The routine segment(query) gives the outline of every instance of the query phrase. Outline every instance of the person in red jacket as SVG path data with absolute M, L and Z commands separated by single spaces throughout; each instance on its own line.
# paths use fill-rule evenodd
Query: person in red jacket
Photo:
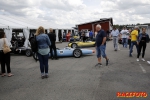
M 71 34 L 71 32 L 70 30 L 66 36 L 66 41 L 69 42 Z

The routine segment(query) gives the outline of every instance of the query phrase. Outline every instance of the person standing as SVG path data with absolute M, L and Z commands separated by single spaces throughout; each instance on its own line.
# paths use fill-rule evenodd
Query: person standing
M 138 35 L 138 26 L 135 26 L 133 32 L 132 30 L 130 37 L 131 35 L 131 45 L 129 53 L 129 57 L 132 57 L 133 47 L 135 44 L 137 51 L 137 55 L 138 53 L 138 47 L 137 43 Z
M 101 61 L 101 54 L 102 56 L 102 57 L 106 59 L 106 65 L 107 67 L 108 63 L 109 60 L 105 52 L 106 48 L 106 35 L 105 31 L 101 29 L 101 25 L 98 24 L 96 27 L 97 32 L 96 41 L 96 48 L 97 52 L 98 64 L 95 65 L 95 67 L 98 66 L 102 66 Z
M 40 65 L 41 77 L 42 79 L 47 78 L 48 78 L 48 61 L 50 49 L 49 48 L 51 45 L 51 43 L 49 38 L 47 34 L 45 34 L 45 30 L 41 25 L 37 30 L 35 36 L 36 34 L 36 39 L 38 46 L 38 53 L 37 54 L 39 59 Z
M 137 43 L 139 46 L 139 48 L 137 56 L 137 61 L 139 61 L 139 57 L 141 53 L 142 48 L 143 49 L 142 54 L 142 59 L 140 60 L 145 61 L 144 56 L 145 56 L 145 52 L 147 44 L 149 41 L 149 36 L 146 32 L 146 28 L 142 28 L 142 34 L 141 32 L 138 36 L 138 43 Z
M 127 36 L 128 34 L 128 39 L 129 49 L 130 51 L 131 43 L 131 35 L 130 37 L 131 33 L 131 28 L 130 30 L 129 28 L 128 32 Z
M 89 37 L 89 31 L 87 30 L 85 34 L 86 40 L 87 41 Z
M 111 34 L 111 35 L 113 38 L 114 50 L 117 51 L 118 49 L 118 39 L 119 33 L 118 28 L 117 30 L 115 26 L 114 26 L 112 31 Z
M 92 29 L 89 33 L 90 40 L 92 41 L 93 39 L 93 34 Z
M 125 26 L 121 32 L 120 32 L 122 40 L 122 44 L 124 48 L 127 48 L 128 42 L 128 40 L 127 35 L 128 31 Z
M 69 31 L 66 36 L 66 41 L 69 42 L 70 40 L 71 35 L 71 31 Z
M 78 34 L 79 36 L 80 41 L 81 40 L 81 36 L 82 32 L 80 30 Z
M 49 38 L 51 42 L 50 50 L 51 56 L 52 61 L 53 59 L 57 59 L 55 60 L 59 59 L 57 57 L 56 45 L 55 43 L 56 41 L 56 36 L 54 32 L 53 34 L 53 30 L 54 29 L 50 28 L 50 33 L 48 33 Z M 54 55 L 53 57 L 53 53 L 54 51 Z
M 59 41 L 60 42 L 62 42 L 62 33 L 60 32 L 58 33 Z M 52 31 L 52 33 L 53 33 L 53 32 Z
M 10 77 L 14 75 L 11 73 L 10 62 L 10 52 L 9 52 L 5 54 L 4 54 L 3 50 L 3 46 L 5 42 L 7 46 L 11 46 L 10 42 L 9 42 L 5 36 L 5 35 L 4 31 L 0 31 L 0 55 L 1 67 L 1 71 L 2 71 L 1 75 L 2 77 L 6 76 L 5 64 L 7 68 L 8 77 Z

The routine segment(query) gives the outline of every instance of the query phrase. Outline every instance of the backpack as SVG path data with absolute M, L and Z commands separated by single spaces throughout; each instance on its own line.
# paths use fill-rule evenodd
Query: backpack
M 36 36 L 32 37 L 30 40 L 31 48 L 32 52 L 33 52 L 37 53 L 38 49 L 38 45 L 36 40 Z

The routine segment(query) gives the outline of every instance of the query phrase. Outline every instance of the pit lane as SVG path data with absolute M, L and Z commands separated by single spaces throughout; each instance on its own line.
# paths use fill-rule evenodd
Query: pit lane
M 150 94 L 150 90 L 149 86 L 150 82 L 150 66 L 145 62 L 139 61 L 141 62 L 136 62 L 136 50 L 134 50 L 132 59 L 128 56 L 129 52 L 127 48 L 122 48 L 122 45 L 119 45 L 120 49 L 118 52 L 114 51 L 112 41 L 108 41 L 107 44 L 107 48 L 106 52 L 110 60 L 109 66 L 105 66 L 105 59 L 102 59 L 103 67 L 94 67 L 97 62 L 96 53 L 91 56 L 82 56 L 81 58 L 67 57 L 61 58 L 58 60 L 53 60 L 49 59 L 49 73 L 50 77 L 47 79 L 41 80 L 40 75 L 39 62 L 35 62 L 35 60 L 31 57 L 27 57 L 23 55 L 11 55 L 11 65 L 12 73 L 16 75 L 10 78 L 6 77 L 0 77 L 0 100 L 119 100 L 116 95 L 117 92 L 147 92 L 147 94 Z M 145 58 L 145 60 L 150 60 L 150 53 L 147 51 L 150 51 L 150 45 L 148 43 Z M 69 43 L 58 43 L 56 48 L 64 48 Z M 94 46 L 87 49 L 95 50 Z M 140 65 L 143 67 L 146 73 L 143 72 Z M 149 97 L 142 99 L 147 100 Z M 133 100 L 137 100 L 137 98 L 133 98 Z

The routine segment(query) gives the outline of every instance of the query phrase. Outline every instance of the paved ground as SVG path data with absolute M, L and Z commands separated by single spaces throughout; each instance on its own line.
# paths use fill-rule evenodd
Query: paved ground
M 58 60 L 49 60 L 49 66 L 50 78 L 42 80 L 40 77 L 39 63 L 34 61 L 32 57 L 27 57 L 22 55 L 16 56 L 18 55 L 12 55 L 11 65 L 12 71 L 15 76 L 11 77 L 12 78 L 4 77 L 5 78 L 0 77 L 0 100 L 131 100 L 128 98 L 117 98 L 116 95 L 117 92 L 143 92 L 143 91 L 148 93 L 148 98 L 142 98 L 139 100 L 150 100 L 149 93 L 150 95 L 150 66 L 145 62 L 139 61 L 141 62 L 136 62 L 136 54 L 135 49 L 132 58 L 128 57 L 128 49 L 123 48 L 120 44 L 120 51 L 115 52 L 113 49 L 112 42 L 107 42 L 107 54 L 110 60 L 109 66 L 105 66 L 105 60 L 102 61 L 103 65 L 102 67 L 94 67 L 97 62 L 95 54 L 90 56 L 86 56 L 79 58 L 70 57 L 68 58 L 61 58 Z M 150 51 L 150 44 L 148 44 L 145 60 L 150 60 L 150 53 L 147 51 Z M 60 44 L 57 44 L 57 47 L 61 48 L 66 46 L 68 43 L 64 43 Z M 137 100 L 140 98 L 133 98 L 133 100 Z M 88 49 L 94 49 L 93 47 Z

